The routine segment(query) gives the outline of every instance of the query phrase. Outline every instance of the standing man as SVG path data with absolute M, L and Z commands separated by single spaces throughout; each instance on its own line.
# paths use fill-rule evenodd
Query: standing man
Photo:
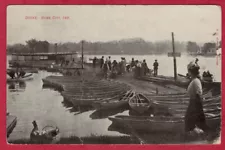
M 111 56 L 108 57 L 108 63 L 109 69 L 111 72 L 112 67 Z
M 98 58 L 94 57 L 93 62 L 93 68 L 95 68 L 96 67 L 96 63 L 97 59 Z
M 103 75 L 106 80 L 108 77 L 108 73 L 109 69 L 108 62 L 106 60 L 104 64 L 103 65 L 103 69 L 102 67 L 103 71 Z
M 100 60 L 100 68 L 102 68 L 104 63 L 104 56 L 102 56 L 102 58 Z
M 158 69 L 159 63 L 158 65 L 157 59 L 156 59 L 153 65 L 154 69 L 154 76 L 157 76 L 158 74 Z

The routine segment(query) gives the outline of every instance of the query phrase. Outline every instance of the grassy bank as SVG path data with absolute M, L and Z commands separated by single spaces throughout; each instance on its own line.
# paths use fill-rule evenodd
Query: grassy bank
M 60 138 L 55 144 L 132 144 L 139 144 L 139 141 L 136 139 L 134 139 L 129 136 L 95 136 L 93 135 L 89 137 L 83 137 L 79 138 L 75 136 L 67 137 Z M 31 141 L 29 140 L 31 139 L 20 139 L 16 140 L 12 140 L 7 142 L 10 144 L 44 144 L 42 143 L 35 143 Z

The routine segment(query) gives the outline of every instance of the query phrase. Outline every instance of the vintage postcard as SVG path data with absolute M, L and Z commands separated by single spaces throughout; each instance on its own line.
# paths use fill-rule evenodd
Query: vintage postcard
M 212 5 L 109 5 L 13 5 L 7 7 L 7 94 L 6 113 L 7 133 L 6 137 L 9 144 L 219 144 L 221 135 L 221 24 L 221 7 Z

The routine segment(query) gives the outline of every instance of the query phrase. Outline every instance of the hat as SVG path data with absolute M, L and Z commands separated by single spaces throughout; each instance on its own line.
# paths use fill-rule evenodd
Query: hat
M 187 69 L 191 69 L 189 70 L 195 69 L 199 69 L 199 67 L 196 63 L 192 61 L 193 62 L 191 62 L 187 65 Z

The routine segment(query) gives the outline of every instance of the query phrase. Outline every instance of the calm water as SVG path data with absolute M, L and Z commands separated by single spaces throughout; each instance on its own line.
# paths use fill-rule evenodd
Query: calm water
M 77 114 L 80 110 L 74 109 L 69 105 L 65 105 L 63 102 L 63 98 L 60 93 L 51 89 L 47 89 L 42 87 L 42 78 L 54 74 L 43 71 L 39 71 L 39 73 L 34 75 L 34 80 L 28 81 L 22 84 L 7 84 L 7 112 L 17 116 L 18 120 L 17 124 L 9 139 L 29 138 L 30 132 L 32 129 L 32 121 L 36 120 L 38 124 L 40 129 L 47 125 L 52 125 L 60 127 L 61 136 L 67 136 L 74 135 L 82 137 L 83 136 L 89 136 L 93 134 L 98 135 L 123 135 L 119 133 L 112 131 L 108 131 L 108 128 L 111 123 L 108 119 L 99 119 L 99 116 L 107 116 L 107 112 L 102 113 L 96 113 L 92 110 Z M 122 56 L 129 60 L 133 57 L 136 59 L 145 59 L 150 67 L 156 58 L 158 59 L 160 65 L 159 70 L 159 74 L 169 75 L 173 75 L 173 59 L 166 56 Z M 206 69 L 213 73 L 217 81 L 221 81 L 221 61 L 220 59 L 218 65 L 216 65 L 216 58 L 209 58 L 199 57 L 199 63 L 202 69 L 202 70 Z M 194 57 L 187 57 L 183 56 L 177 59 L 178 68 L 178 72 L 184 74 L 186 73 L 186 66 L 188 62 L 195 59 Z M 128 111 L 122 112 L 125 110 L 117 111 L 119 112 L 110 113 L 111 115 L 124 113 L 122 114 L 128 114 Z M 119 60 L 121 56 L 111 55 L 112 60 Z M 89 56 L 86 58 L 93 57 L 94 56 Z M 7 59 L 11 59 L 8 56 Z M 60 75 L 59 73 L 54 75 Z

